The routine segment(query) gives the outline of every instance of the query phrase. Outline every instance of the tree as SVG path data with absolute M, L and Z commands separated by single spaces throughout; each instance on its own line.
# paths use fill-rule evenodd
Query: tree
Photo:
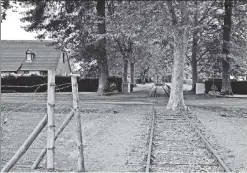
M 222 54 L 223 41 L 223 34 L 222 29 L 224 25 L 223 22 L 224 16 L 224 2 L 217 1 L 209 2 L 200 2 L 195 8 L 199 10 L 194 10 L 193 17 L 194 18 L 193 23 L 194 27 L 191 36 L 189 47 L 188 46 L 187 58 L 191 64 L 193 77 L 194 81 L 196 81 L 194 77 L 197 77 L 196 73 L 201 77 L 216 77 L 221 78 L 220 76 L 222 72 L 222 66 L 220 62 L 222 58 L 225 59 L 225 55 Z M 246 3 L 241 1 L 236 1 L 232 12 L 231 39 L 229 43 L 229 53 L 228 55 L 230 67 L 230 73 L 232 76 L 234 71 L 235 76 L 240 68 L 236 67 L 241 66 L 242 70 L 245 63 L 246 57 L 244 52 L 246 52 L 245 40 L 246 36 L 246 26 L 245 22 L 243 22 L 246 18 Z M 196 22 L 194 21 L 204 21 L 202 22 Z M 194 17 L 197 15 L 198 19 Z M 195 87 L 195 82 L 193 84 Z
M 128 1 L 130 2 L 122 1 L 119 2 L 115 1 L 111 1 L 110 5 L 108 5 L 111 10 L 107 10 L 110 12 L 109 13 L 107 20 L 107 24 L 109 25 L 108 30 L 108 37 L 112 47 L 121 54 L 122 58 L 123 70 L 122 74 L 123 82 L 127 82 L 128 72 L 128 68 L 130 64 L 131 71 L 130 69 L 130 77 L 132 81 L 130 82 L 133 82 L 134 63 L 135 63 L 134 51 L 136 44 L 140 38 L 139 35 L 138 31 L 138 27 L 135 27 L 139 25 L 139 24 L 137 19 L 141 17 L 138 11 L 142 2 Z
M 125 83 L 127 82 L 128 68 L 129 61 L 133 60 L 132 59 L 133 48 L 133 44 L 134 44 L 130 37 L 126 38 L 127 37 L 123 35 L 117 36 L 119 37 L 114 38 L 114 42 L 113 45 L 115 49 L 116 50 L 117 50 L 121 53 L 123 61 L 123 82 Z
M 183 111 L 187 109 L 185 103 L 184 104 L 183 92 L 183 88 L 184 68 L 185 58 L 187 50 L 188 43 L 189 37 L 190 27 L 189 25 L 190 23 L 188 11 L 185 1 L 180 1 L 176 3 L 177 9 L 176 9 L 175 8 L 175 3 L 174 1 L 171 1 L 167 2 L 171 16 L 172 16 L 173 35 L 174 41 L 174 62 L 172 74 L 172 80 L 171 91 L 168 103 L 166 108 L 172 110 L 176 110 Z M 176 10 L 179 10 L 181 14 L 181 19 L 179 22 L 178 14 L 177 16 Z
M 230 74 L 233 76 L 242 76 L 246 74 L 247 68 L 247 60 L 246 56 L 247 52 L 247 39 L 246 41 L 247 35 L 247 22 L 245 22 L 247 19 L 247 15 L 246 17 L 247 11 L 247 3 L 243 1 L 237 1 L 233 4 L 232 15 L 232 24 L 231 28 L 232 32 L 231 31 L 230 49 L 230 53 L 229 55 L 231 67 L 230 65 Z
M 108 78 L 108 68 L 106 52 L 106 39 L 104 36 L 102 39 L 101 37 L 98 44 L 99 56 L 98 60 L 99 74 L 99 80 L 98 93 L 101 94 L 104 92 L 104 88 L 106 87 Z M 106 34 L 105 17 L 105 0 L 98 0 L 97 3 L 97 14 L 100 20 L 99 19 L 98 26 L 98 33 L 103 35 Z
M 198 63 L 203 60 L 207 54 L 209 50 L 207 47 L 208 42 L 209 42 L 207 38 L 212 36 L 210 35 L 214 34 L 218 34 L 216 33 L 219 29 L 217 28 L 218 20 L 217 21 L 219 5 L 216 0 L 212 2 L 210 1 L 200 2 L 202 1 L 194 0 L 194 4 L 192 7 L 194 10 L 191 15 L 192 16 L 193 26 L 192 33 L 190 37 L 189 45 L 187 55 L 188 53 L 187 58 L 191 64 L 192 74 L 192 89 L 191 91 L 195 92 L 196 83 L 198 79 Z M 212 42 L 208 43 L 212 45 Z
M 142 44 L 140 45 L 136 45 L 134 50 L 135 64 L 136 68 L 135 69 L 137 76 L 138 79 L 141 80 L 141 83 L 145 84 L 146 79 L 152 70 L 152 67 L 154 60 L 153 54 L 150 51 L 148 46 L 147 48 L 147 45 Z
M 162 42 L 156 41 L 155 41 L 153 45 L 151 45 L 146 49 L 150 52 L 151 56 L 149 60 L 148 58 L 147 61 L 149 61 L 150 65 L 150 69 L 151 73 L 153 70 L 154 79 L 152 80 L 159 82 L 164 82 L 165 78 L 170 75 L 170 77 L 172 72 L 173 58 L 174 47 L 170 44 L 169 45 L 167 39 L 168 38 L 162 40 Z
M 222 75 L 222 84 L 221 93 L 224 94 L 231 95 L 233 94 L 232 91 L 230 77 L 230 60 L 229 56 L 230 52 L 230 40 L 231 34 L 232 16 L 232 8 L 233 4 L 232 0 L 226 0 L 224 1 L 225 11 L 224 19 L 223 32 L 223 46 L 222 53 L 226 56 L 222 58 L 222 70 L 223 68 Z
M 28 31 L 37 31 L 38 33 L 37 38 L 41 39 L 48 37 L 55 41 L 52 42 L 57 48 L 64 49 L 70 52 L 70 58 L 74 58 L 80 61 L 90 61 L 97 60 L 98 65 L 99 79 L 98 93 L 101 94 L 106 86 L 108 77 L 108 69 L 106 47 L 106 40 L 105 35 L 106 35 L 105 12 L 105 1 L 100 0 L 96 1 L 85 1 L 68 0 L 64 1 L 31 1 L 23 3 L 26 6 L 30 5 L 33 7 L 29 10 L 28 10 L 22 20 L 31 23 L 24 28 Z
M 6 18 L 6 10 L 10 8 L 11 8 L 10 1 L 8 0 L 1 0 L 1 5 L 2 9 L 1 10 L 1 14 L 2 20 L 5 20 Z

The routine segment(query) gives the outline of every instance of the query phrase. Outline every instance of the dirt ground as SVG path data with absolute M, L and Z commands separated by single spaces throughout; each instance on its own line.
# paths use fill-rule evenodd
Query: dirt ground
M 114 109 L 119 113 L 113 114 L 109 114 L 103 117 L 99 114 L 94 114 L 95 118 L 93 121 L 89 120 L 88 125 L 84 126 L 85 146 L 85 157 L 88 158 L 85 162 L 87 171 L 91 171 L 114 172 L 124 172 L 133 171 L 133 168 L 128 166 L 128 163 L 133 162 L 131 155 L 137 148 L 141 149 L 138 154 L 141 161 L 145 156 L 145 143 L 147 135 L 147 129 L 146 124 L 151 115 L 151 110 L 149 106 L 130 106 L 115 106 Z M 76 160 L 77 155 L 72 155 Z
M 117 172 L 140 171 L 146 150 L 147 132 L 151 115 L 151 103 L 156 102 L 157 106 L 165 107 L 169 98 L 160 97 L 157 99 L 148 97 L 148 93 L 152 84 L 142 86 L 139 85 L 134 93 L 128 94 L 119 94 L 111 96 L 98 96 L 94 93 L 80 93 L 80 104 L 82 119 L 85 161 L 86 171 L 107 172 Z M 246 99 L 224 98 L 218 98 L 205 95 L 185 95 L 185 102 L 196 116 L 198 121 L 195 121 L 207 138 L 232 171 L 247 171 L 247 132 L 247 122 Z M 2 100 L 2 110 L 6 112 L 6 123 L 4 124 L 2 154 L 3 152 L 3 165 L 9 160 L 42 118 L 46 110 L 46 95 L 42 94 L 33 95 L 27 94 L 14 94 L 10 95 L 4 94 Z M 76 171 L 77 155 L 74 131 L 74 123 L 71 122 L 56 142 L 55 163 L 56 171 Z M 11 171 L 31 171 L 30 167 L 41 150 L 45 146 L 46 140 L 46 130 L 45 128 L 30 149 Z M 60 125 L 72 106 L 71 93 L 58 93 L 56 96 L 56 128 Z M 46 167 L 43 161 L 41 167 Z M 140 105 L 140 103 L 146 103 L 146 105 Z M 41 171 L 45 169 L 38 169 Z
M 121 172 L 136 171 L 141 168 L 132 165 L 136 162 L 139 162 L 143 160 L 145 155 L 148 122 L 151 115 L 151 105 L 111 105 L 107 104 L 95 105 L 90 104 L 86 106 L 86 111 L 82 111 L 82 124 L 85 164 L 86 171 L 92 172 Z M 8 114 L 8 120 L 4 127 L 3 145 L 2 148 L 4 165 L 9 160 L 31 132 L 35 125 L 39 122 L 43 115 L 42 114 L 22 112 L 13 112 Z M 55 166 L 57 171 L 76 171 L 77 158 L 77 154 L 74 130 L 74 123 L 70 122 L 68 126 L 58 139 L 56 142 L 55 159 Z M 28 151 L 13 169 L 12 171 L 31 171 L 30 167 L 41 150 L 45 146 L 46 138 L 46 128 L 40 135 Z M 56 114 L 56 121 L 57 127 L 60 125 L 67 114 Z M 43 161 L 40 171 L 44 170 L 46 165 Z
M 247 125 L 246 110 L 241 113 L 240 112 L 236 113 L 232 113 L 224 109 L 218 108 L 218 112 L 216 109 L 212 110 L 199 108 L 191 108 L 191 110 L 197 117 L 201 124 L 198 125 L 205 134 L 212 145 L 213 145 L 217 152 L 222 158 L 232 171 L 237 172 L 247 172 L 247 147 L 246 149 L 247 143 Z

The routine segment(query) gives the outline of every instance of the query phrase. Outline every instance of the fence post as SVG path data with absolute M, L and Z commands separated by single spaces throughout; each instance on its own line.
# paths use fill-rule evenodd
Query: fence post
M 78 154 L 78 160 L 77 171 L 80 172 L 85 172 L 84 161 L 83 148 L 82 135 L 81 118 L 79 110 L 79 97 L 78 90 L 77 75 L 71 75 L 72 90 L 73 96 L 73 107 L 75 111 L 75 112 L 76 130 L 75 130 L 77 142 Z
M 1 98 L 0 100 L 0 169 L 1 171 L 2 161 L 2 154 L 1 150 L 2 146 L 2 122 L 1 107 L 2 103 L 1 105 Z M 1 31 L 2 15 L 2 6 L 0 5 L 0 76 L 1 76 L 1 63 L 2 65 L 1 60 L 2 60 L 1 51 L 2 51 L 1 44 L 2 44 L 1 41 L 2 37 L 1 39 Z M 1 97 L 1 79 L 0 81 L 0 99 Z M 2 0 L 0 0 L 0 3 L 1 5 L 2 4 Z
M 57 139 L 62 132 L 73 117 L 74 115 L 74 108 L 66 118 L 62 124 L 57 131 L 55 136 L 55 140 Z M 47 147 L 45 147 L 41 152 L 36 160 L 33 164 L 31 168 L 32 170 L 37 169 L 40 163 L 45 156 L 47 152 Z
M 47 98 L 47 107 L 48 121 L 47 126 L 48 124 L 47 133 L 47 171 L 49 171 L 53 172 L 54 170 L 54 159 L 55 141 L 55 118 L 54 114 L 55 100 L 55 70 L 48 70 L 48 84 L 47 89 L 48 93 Z

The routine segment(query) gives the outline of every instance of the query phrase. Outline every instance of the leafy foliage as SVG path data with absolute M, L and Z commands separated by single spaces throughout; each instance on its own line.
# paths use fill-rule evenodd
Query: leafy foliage
M 194 28 L 193 32 L 197 32 L 197 52 L 198 70 L 199 76 L 205 78 L 215 76 L 220 76 L 222 72 L 221 59 L 225 57 L 222 53 L 222 48 L 223 42 L 222 31 L 224 11 L 224 3 L 221 1 L 207 1 L 198 3 L 197 8 L 198 9 L 193 12 L 192 17 L 194 18 L 193 22 Z M 242 1 L 234 1 L 232 25 L 231 40 L 228 44 L 230 48 L 231 67 L 231 75 L 240 75 L 244 71 L 238 70 L 237 66 L 241 66 L 241 69 L 246 69 L 246 38 L 246 28 L 247 30 L 245 19 L 246 21 L 246 4 Z M 192 48 L 193 44 L 192 41 L 193 35 L 191 34 L 190 42 L 187 53 L 188 61 L 191 62 Z
M 10 4 L 10 1 L 8 0 L 2 0 L 1 3 L 2 10 L 1 8 L 2 15 L 1 13 L 1 15 L 3 20 L 7 19 L 6 18 L 6 10 L 12 7 Z
M 121 76 L 122 75 L 123 59 L 127 59 L 135 62 L 136 70 L 139 74 L 143 73 L 143 70 L 149 67 L 149 75 L 153 77 L 159 75 L 170 74 L 173 61 L 172 17 L 165 1 L 112 1 L 106 1 L 106 34 L 104 35 L 107 39 L 107 51 L 110 73 Z M 25 6 L 31 5 L 35 6 L 29 10 L 23 20 L 32 23 L 26 27 L 26 31 L 39 31 L 38 39 L 47 36 L 55 40 L 55 45 L 70 51 L 71 57 L 83 62 L 87 65 L 98 57 L 97 48 L 97 41 L 103 36 L 98 34 L 96 25 L 99 20 L 96 11 L 96 1 L 42 1 L 32 0 L 25 4 Z M 192 42 L 192 33 L 197 32 L 197 55 L 199 76 L 209 77 L 216 74 L 220 75 L 221 71 L 220 59 L 222 58 L 222 32 L 224 5 L 223 1 L 188 1 L 186 4 L 190 21 L 191 31 L 188 49 L 187 53 L 188 61 L 186 69 L 190 72 L 189 63 L 191 62 Z M 237 75 L 243 73 L 246 65 L 246 22 L 244 22 L 246 18 L 246 3 L 242 1 L 234 1 L 233 18 L 232 38 L 229 44 L 231 48 L 231 58 L 232 74 Z M 177 1 L 174 5 L 178 21 L 177 27 L 182 27 L 184 24 L 180 22 L 182 19 L 178 9 L 179 4 Z

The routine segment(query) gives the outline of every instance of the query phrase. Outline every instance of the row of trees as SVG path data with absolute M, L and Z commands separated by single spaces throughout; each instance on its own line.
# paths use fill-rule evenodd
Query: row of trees
M 99 79 L 99 84 L 98 93 L 103 93 L 109 74 L 115 74 L 122 75 L 125 82 L 127 79 L 127 70 L 128 64 L 135 65 L 137 72 L 143 74 L 148 69 L 150 73 L 164 75 L 172 72 L 172 90 L 167 108 L 183 110 L 186 109 L 183 99 L 183 87 L 184 69 L 191 67 L 193 83 L 193 91 L 199 75 L 206 74 L 210 77 L 213 70 L 215 74 L 222 72 L 222 92 L 226 94 L 232 94 L 230 82 L 230 74 L 240 72 L 246 65 L 246 7 L 245 1 L 230 0 L 198 1 L 199 0 L 187 1 L 140 1 L 90 0 L 86 1 L 68 0 L 61 1 L 37 0 L 24 1 L 20 0 L 23 6 L 31 8 L 26 13 L 22 20 L 31 23 L 24 28 L 30 32 L 34 31 L 39 32 L 38 38 L 51 37 L 54 41 L 54 45 L 60 48 L 68 50 L 72 58 L 74 58 L 78 61 L 83 61 L 84 66 L 96 60 Z M 5 0 L 5 8 L 10 7 Z

